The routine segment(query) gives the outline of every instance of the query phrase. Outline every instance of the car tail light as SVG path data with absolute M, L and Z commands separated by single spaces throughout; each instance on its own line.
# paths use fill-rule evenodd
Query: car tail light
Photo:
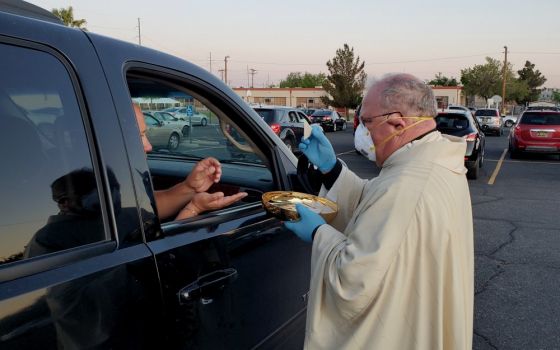
M 519 125 L 518 125 L 516 126 L 515 126 L 514 130 L 514 134 L 517 135 L 519 135 L 521 133 L 521 129 Z
M 331 120 L 331 118 L 329 117 L 324 117 L 325 122 L 326 121 Z
M 270 126 L 273 132 L 278 135 L 280 132 L 281 128 L 279 124 L 271 124 Z
M 468 141 L 475 141 L 477 137 L 477 133 L 472 133 L 470 134 L 469 134 L 465 136 L 464 136 L 467 142 Z

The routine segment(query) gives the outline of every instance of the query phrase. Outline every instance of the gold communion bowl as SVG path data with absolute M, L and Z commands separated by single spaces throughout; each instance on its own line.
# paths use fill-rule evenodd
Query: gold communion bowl
M 336 217 L 338 210 L 337 204 L 328 199 L 304 193 L 288 191 L 274 191 L 272 192 L 267 192 L 262 195 L 262 202 L 265 210 L 277 218 L 283 220 L 298 220 L 299 216 L 296 210 L 295 205 L 298 203 L 303 204 L 316 213 L 322 216 L 326 222 L 330 222 Z

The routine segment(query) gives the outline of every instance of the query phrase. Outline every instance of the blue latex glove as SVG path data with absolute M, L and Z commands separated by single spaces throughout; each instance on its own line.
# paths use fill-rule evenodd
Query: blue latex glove
M 312 242 L 312 234 L 317 227 L 326 223 L 324 219 L 318 214 L 314 212 L 306 206 L 298 203 L 296 205 L 296 209 L 300 217 L 300 219 L 296 221 L 289 221 L 284 223 L 285 227 L 296 234 L 299 238 L 306 242 Z
M 299 148 L 309 160 L 312 163 L 324 174 L 328 173 L 336 165 L 336 155 L 331 144 L 324 134 L 321 127 L 317 125 L 313 125 L 311 134 L 307 139 L 303 139 L 299 145 Z

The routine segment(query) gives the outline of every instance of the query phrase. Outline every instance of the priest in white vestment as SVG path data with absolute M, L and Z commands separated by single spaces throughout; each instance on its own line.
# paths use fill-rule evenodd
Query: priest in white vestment
M 370 349 L 389 350 L 422 349 L 428 350 L 449 349 L 472 349 L 474 278 L 473 227 L 470 197 L 464 164 L 466 140 L 440 134 L 435 128 L 435 101 L 431 88 L 416 78 L 406 74 L 394 74 L 382 78 L 370 88 L 363 101 L 361 112 L 362 123 L 371 133 L 375 146 L 376 162 L 382 169 L 378 177 L 368 181 L 361 179 L 337 160 L 333 148 L 320 129 L 314 126 L 311 136 L 300 144 L 300 149 L 323 174 L 323 185 L 320 195 L 336 201 L 339 208 L 337 217 L 329 224 L 305 206 L 297 205 L 301 220 L 284 224 L 304 241 L 312 242 L 311 280 L 307 314 L 305 349 Z

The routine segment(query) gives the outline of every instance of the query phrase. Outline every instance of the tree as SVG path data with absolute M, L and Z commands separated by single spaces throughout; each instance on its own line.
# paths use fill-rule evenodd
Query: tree
M 80 28 L 78 29 L 88 30 L 85 26 L 87 22 L 85 19 L 79 19 L 75 20 L 74 17 L 72 5 L 67 8 L 52 9 L 52 13 L 56 16 L 61 19 L 61 20 L 66 26 Z
M 486 64 L 480 65 L 475 65 L 474 67 L 461 70 L 461 81 L 464 87 L 465 93 L 470 96 L 478 95 L 487 99 L 495 95 L 501 95 L 502 73 L 502 65 L 500 61 L 486 56 Z
M 322 85 L 326 78 L 326 75 L 323 73 L 314 74 L 306 72 L 303 74 L 300 72 L 292 72 L 283 80 L 281 80 L 280 85 L 281 88 L 296 88 L 294 87 L 310 88 L 319 86 L 323 86 Z
M 445 76 L 443 76 L 441 72 L 439 72 L 434 76 L 436 77 L 427 83 L 428 85 L 441 86 L 458 86 L 458 82 L 457 82 L 456 78 L 453 77 L 449 78 Z
M 537 101 L 540 94 L 540 89 L 537 88 L 541 86 L 548 80 L 541 74 L 540 70 L 535 70 L 535 64 L 531 63 L 530 61 L 526 61 L 524 68 L 518 71 L 519 79 L 525 82 L 529 89 L 529 93 L 527 97 L 521 103 Z
M 553 91 L 552 96 L 553 101 L 557 102 L 555 103 L 560 103 L 560 91 Z
M 327 62 L 327 66 L 329 74 L 323 84 L 324 89 L 332 98 L 325 96 L 322 97 L 322 102 L 327 105 L 346 109 L 346 116 L 348 116 L 348 108 L 356 108 L 361 101 L 366 79 L 366 74 L 364 71 L 365 62 L 361 62 L 359 56 L 355 57 L 354 53 L 354 49 L 349 47 L 346 43 L 342 49 L 337 49 L 335 57 Z

